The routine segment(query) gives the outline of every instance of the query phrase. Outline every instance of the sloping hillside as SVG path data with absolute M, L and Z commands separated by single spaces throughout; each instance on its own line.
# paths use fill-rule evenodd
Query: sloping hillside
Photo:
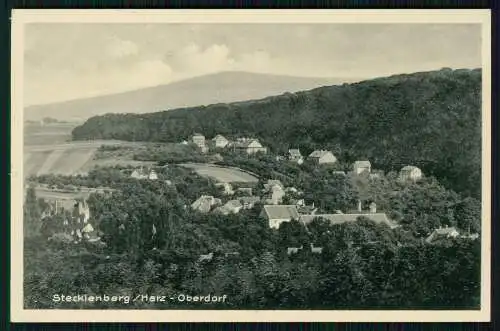
M 334 78 L 330 79 L 320 78 L 293 77 L 239 72 L 223 72 L 194 78 L 168 84 L 115 94 L 44 105 L 30 106 L 25 109 L 25 118 L 29 120 L 39 120 L 45 117 L 52 117 L 62 120 L 88 119 L 90 117 L 107 113 L 120 113 L 127 112 L 140 113 L 157 111 L 182 107 L 205 105 L 223 102 L 230 102 L 261 98 L 266 96 L 315 88 L 322 86 L 342 83 L 349 80 L 345 78 Z
M 336 86 L 324 87 L 305 92 L 289 93 L 256 101 L 195 107 L 140 115 L 128 114 L 113 114 L 91 118 L 83 125 L 73 129 L 73 139 L 112 139 L 158 141 L 178 141 L 198 130 L 210 138 L 218 133 L 226 135 L 255 135 L 275 151 L 282 152 L 289 147 L 300 148 L 305 154 L 316 148 L 327 148 L 333 150 L 343 161 L 351 162 L 357 159 L 370 159 L 375 167 L 387 170 L 396 170 L 407 164 L 419 165 L 426 174 L 438 177 L 442 183 L 460 192 L 480 197 L 481 163 L 481 70 L 444 70 L 401 75 Z

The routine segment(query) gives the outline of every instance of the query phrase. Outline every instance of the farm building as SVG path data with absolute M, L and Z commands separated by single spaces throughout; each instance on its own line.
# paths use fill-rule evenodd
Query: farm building
M 224 148 L 229 144 L 229 140 L 223 136 L 219 134 L 212 139 L 213 144 L 214 143 L 215 148 Z
M 403 181 L 414 181 L 418 180 L 422 178 L 422 172 L 418 167 L 412 166 L 406 166 L 401 169 L 400 174 L 400 179 Z
M 309 159 L 318 164 L 332 164 L 337 162 L 337 158 L 334 156 L 332 152 L 324 150 L 315 150 L 309 155 Z
M 368 175 L 371 171 L 371 165 L 370 161 L 355 161 L 353 165 L 353 172 L 357 175 L 364 173 L 368 173 Z
M 294 219 L 299 221 L 299 214 L 295 205 L 265 205 L 261 213 L 261 217 L 263 217 L 268 220 L 270 228 L 278 229 L 283 222 L 289 222 Z

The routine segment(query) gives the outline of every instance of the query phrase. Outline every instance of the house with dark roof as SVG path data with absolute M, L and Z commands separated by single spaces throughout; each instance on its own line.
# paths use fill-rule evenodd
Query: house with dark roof
M 309 155 L 308 159 L 311 160 L 317 164 L 333 164 L 337 162 L 337 159 L 332 152 L 324 150 L 315 150 Z
M 385 213 L 370 213 L 348 214 L 344 214 L 339 213 L 335 214 L 320 214 L 304 215 L 300 215 L 300 221 L 306 225 L 310 224 L 314 219 L 319 218 L 324 219 L 333 225 L 337 224 L 341 224 L 349 222 L 356 222 L 360 217 L 364 217 L 375 222 L 375 223 L 388 225 L 392 229 L 397 227 L 398 225 L 388 218 Z
M 299 214 L 295 205 L 265 205 L 262 210 L 261 216 L 267 219 L 269 223 L 270 228 L 278 229 L 282 223 L 287 222 L 294 220 L 299 220 Z

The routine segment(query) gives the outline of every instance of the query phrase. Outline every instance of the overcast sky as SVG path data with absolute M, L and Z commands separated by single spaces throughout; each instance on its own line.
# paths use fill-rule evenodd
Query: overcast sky
M 25 105 L 40 104 L 119 92 L 168 83 L 178 80 L 216 72 L 232 70 L 298 76 L 331 77 L 372 77 L 437 69 L 444 67 L 459 68 L 481 68 L 481 25 L 427 24 L 312 24 L 302 25 L 280 24 L 151 24 L 93 24 L 44 23 L 40 24 L 28 24 L 25 28 L 25 64 L 24 89 Z

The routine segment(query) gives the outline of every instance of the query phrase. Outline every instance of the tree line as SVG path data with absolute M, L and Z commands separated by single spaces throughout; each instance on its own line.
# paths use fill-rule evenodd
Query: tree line
M 420 167 L 426 174 L 436 176 L 444 186 L 480 200 L 481 184 L 481 70 L 454 70 L 444 69 L 437 71 L 394 76 L 338 86 L 324 87 L 305 92 L 289 93 L 256 101 L 195 107 L 145 114 L 109 114 L 92 118 L 72 131 L 73 139 L 117 139 L 135 141 L 177 142 L 186 138 L 194 132 L 201 132 L 210 138 L 220 133 L 229 137 L 252 136 L 260 138 L 263 143 L 276 153 L 283 153 L 289 148 L 300 148 L 304 155 L 318 148 L 332 150 L 339 158 L 349 164 L 358 159 L 369 159 L 374 166 L 385 171 L 397 170 L 408 164 Z

